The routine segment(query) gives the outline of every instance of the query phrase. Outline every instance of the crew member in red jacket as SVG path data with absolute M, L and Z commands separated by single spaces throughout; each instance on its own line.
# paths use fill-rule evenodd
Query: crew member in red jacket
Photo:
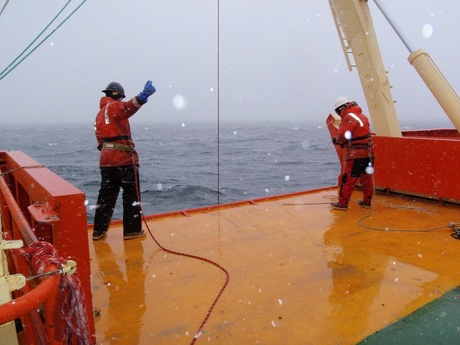
M 114 211 L 120 188 L 123 188 L 123 235 L 125 240 L 141 237 L 145 235 L 142 225 L 139 182 L 139 159 L 131 134 L 129 118 L 134 115 L 156 90 L 151 81 L 147 81 L 142 92 L 128 101 L 123 101 L 125 95 L 123 87 L 118 82 L 112 82 L 102 91 L 106 95 L 100 99 L 100 108 L 94 123 L 97 142 L 100 155 L 101 186 L 99 192 L 94 220 L 93 240 L 98 240 L 105 237 Z
M 335 112 L 340 116 L 342 121 L 338 130 L 337 137 L 332 139 L 333 143 L 346 149 L 345 164 L 339 194 L 338 202 L 331 203 L 332 208 L 346 211 L 352 194 L 358 179 L 360 180 L 362 186 L 363 200 L 358 201 L 359 205 L 366 208 L 370 207 L 374 189 L 373 184 L 373 168 L 374 156 L 370 125 L 367 117 L 363 114 L 361 109 L 356 102 L 350 101 L 344 97 L 339 97 L 335 103 Z

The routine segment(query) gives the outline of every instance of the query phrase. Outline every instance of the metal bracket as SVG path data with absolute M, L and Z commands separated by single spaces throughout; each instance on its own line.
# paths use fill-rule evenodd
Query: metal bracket
M 23 246 L 23 241 L 21 240 L 0 240 L 0 243 L 1 249 L 5 250 L 6 249 L 15 249 L 22 248 Z
M 75 261 L 71 260 L 67 260 L 66 265 L 62 265 L 62 269 L 63 273 L 64 273 L 69 276 L 75 273 L 77 269 L 77 264 Z
M 21 274 L 14 274 L 12 275 L 11 275 L 0 277 L 0 290 L 3 289 L 7 290 L 10 292 L 17 290 L 18 290 L 24 287 L 26 283 L 26 278 Z
M 41 223 L 54 223 L 59 221 L 59 218 L 57 214 L 54 210 L 48 208 L 46 204 L 42 203 L 35 203 L 31 205 L 27 207 L 27 208 L 29 212 L 36 222 Z
M 8 275 L 8 267 L 4 250 L 11 249 L 17 249 L 23 247 L 23 240 L 0 240 L 0 304 L 6 303 L 11 300 L 11 292 L 15 290 L 19 290 L 25 286 L 26 282 L 24 275 L 20 274 Z

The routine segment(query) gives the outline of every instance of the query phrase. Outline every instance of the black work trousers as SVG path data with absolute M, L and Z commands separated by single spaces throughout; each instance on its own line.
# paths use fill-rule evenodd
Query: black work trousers
M 122 166 L 118 167 L 100 167 L 101 177 L 101 186 L 98 197 L 94 221 L 94 232 L 100 234 L 106 232 L 110 223 L 121 187 L 123 190 L 122 194 L 123 206 L 123 231 L 124 235 L 141 232 L 141 213 L 139 185 L 139 167 L 127 166 Z

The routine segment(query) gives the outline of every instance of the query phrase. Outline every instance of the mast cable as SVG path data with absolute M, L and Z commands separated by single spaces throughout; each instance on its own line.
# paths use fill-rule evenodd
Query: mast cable
M 0 75 L 2 75 L 29 49 L 38 39 L 49 27 L 57 18 L 64 10 L 69 4 L 71 0 L 69 0 L 64 6 L 58 13 L 51 21 L 27 47 L 0 73 Z
M 9 2 L 9 0 L 6 0 L 6 1 L 1 10 L 0 11 L 0 17 L 2 14 Z
M 52 20 L 32 42 L 25 48 L 21 54 L 8 65 L 0 74 L 0 81 L 5 77 L 12 71 L 28 57 L 39 47 L 53 34 L 81 7 L 87 0 L 83 0 L 58 26 L 41 41 L 26 55 L 16 63 L 15 63 L 32 45 L 57 18 L 67 6 L 71 0 L 69 0 L 64 6 L 61 10 Z

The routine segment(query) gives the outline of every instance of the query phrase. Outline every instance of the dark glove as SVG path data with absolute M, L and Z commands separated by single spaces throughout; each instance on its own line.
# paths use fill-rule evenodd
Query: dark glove
M 332 139 L 332 143 L 335 145 L 339 145 L 342 149 L 344 147 L 345 143 L 340 144 L 338 143 L 336 138 L 330 138 Z
M 152 81 L 148 80 L 150 81 L 147 81 L 142 92 L 137 95 L 137 97 L 139 101 L 141 104 L 145 104 L 150 96 L 156 92 L 156 90 L 154 86 L 152 85 Z

